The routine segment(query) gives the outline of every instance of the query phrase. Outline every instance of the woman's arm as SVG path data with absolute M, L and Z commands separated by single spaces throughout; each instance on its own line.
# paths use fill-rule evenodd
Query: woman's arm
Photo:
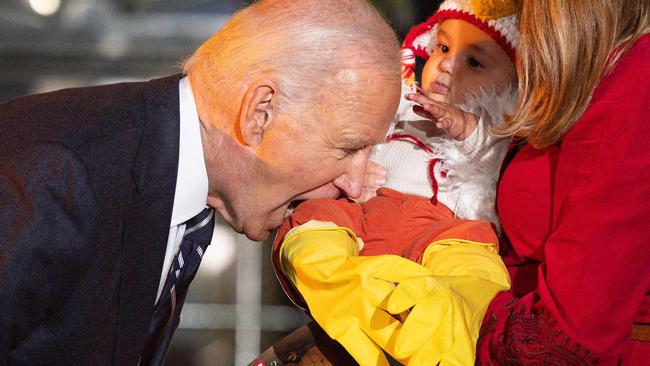
M 500 294 L 492 303 L 485 318 L 478 347 L 478 360 L 483 364 L 564 364 L 568 365 L 617 364 L 626 352 L 636 314 L 645 295 L 650 289 L 650 132 L 646 123 L 650 120 L 648 88 L 636 87 L 637 81 L 650 77 L 650 71 L 646 60 L 650 52 L 646 44 L 645 48 L 637 49 L 636 56 L 621 60 L 617 70 L 602 82 L 585 114 L 566 135 L 561 144 L 552 187 L 551 230 L 544 243 L 544 262 L 539 267 L 536 290 L 518 299 L 509 293 Z

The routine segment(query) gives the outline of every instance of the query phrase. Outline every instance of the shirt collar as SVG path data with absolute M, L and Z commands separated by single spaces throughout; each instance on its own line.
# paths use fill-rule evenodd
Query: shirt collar
M 195 101 L 188 78 L 182 78 L 179 83 L 180 126 L 179 149 L 179 161 L 171 223 L 171 227 L 181 224 L 197 214 L 206 207 L 208 190 L 208 180 L 203 151 L 200 130 L 200 124 Z

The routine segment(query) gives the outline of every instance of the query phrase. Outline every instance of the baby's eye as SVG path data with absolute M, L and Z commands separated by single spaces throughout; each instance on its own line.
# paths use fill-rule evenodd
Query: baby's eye
M 472 68 L 482 68 L 484 67 L 477 59 L 473 57 L 469 57 L 467 61 L 469 67 L 470 66 Z
M 439 44 L 439 46 L 440 50 L 444 53 L 448 53 L 449 52 L 449 48 L 448 46 L 443 44 Z

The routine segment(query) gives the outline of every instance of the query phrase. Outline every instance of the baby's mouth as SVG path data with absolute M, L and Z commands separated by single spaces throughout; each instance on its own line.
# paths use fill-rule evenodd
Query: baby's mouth
M 429 92 L 432 93 L 443 95 L 448 95 L 449 93 L 449 88 L 445 85 L 441 83 L 437 82 L 434 82 L 430 84 Z

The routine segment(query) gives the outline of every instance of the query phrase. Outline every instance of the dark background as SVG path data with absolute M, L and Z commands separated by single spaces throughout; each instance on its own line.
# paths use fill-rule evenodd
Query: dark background
M 239 0 L 0 0 L 0 102 L 22 95 L 48 91 L 69 87 L 148 79 L 179 72 L 180 62 L 224 23 L 232 13 L 251 2 Z M 167 365 L 244 365 L 282 336 L 306 321 L 306 316 L 290 305 L 276 282 L 270 263 L 270 243 L 252 243 L 234 234 L 221 223 L 188 295 L 181 322 L 167 359 Z M 411 26 L 426 20 L 437 7 L 440 1 L 388 0 L 374 0 L 375 4 L 402 38 Z

